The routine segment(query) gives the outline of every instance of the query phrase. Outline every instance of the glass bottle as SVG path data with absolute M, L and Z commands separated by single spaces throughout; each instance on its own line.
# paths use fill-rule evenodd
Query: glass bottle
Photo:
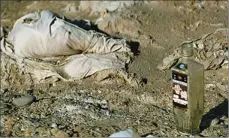
M 174 67 L 172 67 L 172 79 L 173 89 L 172 87 L 173 95 L 173 110 L 175 122 L 177 123 L 177 128 L 179 131 L 188 133 L 195 134 L 199 132 L 199 127 L 202 117 L 204 109 L 204 66 L 201 64 L 192 59 L 193 53 L 193 48 L 191 44 L 183 44 L 182 47 L 182 57 Z

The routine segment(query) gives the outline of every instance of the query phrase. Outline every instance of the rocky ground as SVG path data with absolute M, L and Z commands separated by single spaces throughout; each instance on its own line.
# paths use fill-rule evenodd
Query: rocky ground
M 228 28 L 227 1 L 207 1 L 204 3 L 188 1 L 187 2 L 171 1 L 161 2 L 157 1 L 153 1 L 146 3 L 136 3 L 119 11 L 108 12 L 99 10 L 96 12 L 84 7 L 79 7 L 80 2 L 52 1 L 31 2 L 29 1 L 1 1 L 1 24 L 5 27 L 12 28 L 14 22 L 23 15 L 41 9 L 49 9 L 72 20 L 86 19 L 97 25 L 100 30 L 110 35 L 124 38 L 139 43 L 139 53 L 128 68 L 128 72 L 134 73 L 139 77 L 143 77 L 146 84 L 139 88 L 134 88 L 126 84 L 117 83 L 115 79 L 106 83 L 100 83 L 88 78 L 84 80 L 68 83 L 60 81 L 54 83 L 34 84 L 29 74 L 21 74 L 18 68 L 11 59 L 1 53 L 1 110 L 1 125 L 0 132 L 1 136 L 69 136 L 74 137 L 99 136 L 103 137 L 108 136 L 115 132 L 129 128 L 133 128 L 139 135 L 144 136 L 150 134 L 157 137 L 163 137 L 192 136 L 192 135 L 177 131 L 172 114 L 171 85 L 170 81 L 169 70 L 163 71 L 158 70 L 157 66 L 165 56 L 172 53 L 175 47 L 179 45 L 184 41 L 196 39 L 219 28 Z M 202 132 L 195 136 L 200 137 L 226 137 L 228 128 L 228 99 L 227 88 L 224 84 L 228 84 L 228 68 L 221 68 L 216 70 L 209 70 L 205 72 L 206 87 L 205 92 L 205 110 L 201 125 Z M 34 95 L 36 99 L 33 103 L 27 106 L 19 107 L 12 104 L 14 98 L 21 97 L 28 95 Z M 116 19 L 116 23 L 108 25 L 104 23 L 109 19 Z M 8 70 L 2 69 L 3 64 Z M 98 22 L 99 18 L 103 22 Z

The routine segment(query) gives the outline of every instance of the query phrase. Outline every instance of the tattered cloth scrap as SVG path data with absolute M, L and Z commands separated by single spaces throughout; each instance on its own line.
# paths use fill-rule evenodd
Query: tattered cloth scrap
M 205 35 L 198 39 L 191 41 L 187 41 L 183 43 L 179 46 L 175 48 L 174 52 L 170 55 L 164 58 L 162 63 L 157 66 L 158 69 L 163 70 L 170 69 L 173 65 L 177 63 L 177 62 L 181 57 L 181 50 L 180 46 L 185 43 L 189 43 L 192 44 L 194 51 L 193 59 L 203 64 L 206 71 L 207 70 L 215 70 L 221 68 L 228 68 L 228 29 L 226 28 L 220 28 L 222 29 L 217 29 L 215 32 Z
M 128 75 L 125 69 L 126 65 L 130 63 L 130 59 L 132 55 L 130 47 L 124 39 L 115 39 L 108 37 L 103 34 L 90 30 L 88 31 L 59 17 L 58 15 L 48 10 L 43 10 L 41 11 L 27 14 L 17 20 L 14 25 L 12 30 L 9 32 L 8 36 L 1 39 L 1 50 L 7 55 L 16 60 L 19 66 L 23 71 L 31 73 L 35 80 L 39 82 L 45 81 L 45 79 L 52 77 L 57 79 L 61 79 L 65 81 L 70 81 L 77 80 L 88 77 L 100 71 L 111 69 L 119 72 L 119 77 L 123 78 L 132 85 L 137 85 L 138 81 Z

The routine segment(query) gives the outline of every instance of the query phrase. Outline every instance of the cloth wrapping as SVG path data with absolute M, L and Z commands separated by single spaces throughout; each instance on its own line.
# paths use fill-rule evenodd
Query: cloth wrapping
M 32 73 L 39 82 L 50 77 L 59 78 L 67 81 L 78 80 L 89 76 L 97 72 L 108 69 L 116 69 L 125 72 L 125 66 L 130 62 L 130 58 L 132 54 L 129 46 L 124 39 L 116 39 L 110 38 L 100 33 L 90 30 L 88 31 L 59 17 L 58 15 L 48 10 L 44 10 L 37 12 L 28 14 L 18 19 L 15 23 L 12 30 L 9 33 L 7 37 L 2 38 L 1 43 L 1 50 L 7 55 L 16 60 L 20 67 L 25 71 Z

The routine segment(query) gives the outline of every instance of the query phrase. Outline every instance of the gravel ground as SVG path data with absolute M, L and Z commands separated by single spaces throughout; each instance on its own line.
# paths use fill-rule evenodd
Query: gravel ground
M 219 28 L 228 28 L 227 15 L 227 2 L 206 1 L 200 9 L 197 4 L 190 1 L 185 2 L 173 1 L 160 2 L 158 1 L 153 1 L 146 4 L 136 4 L 119 12 L 112 12 L 110 15 L 122 16 L 121 20 L 126 18 L 135 23 L 138 27 L 137 31 L 134 25 L 129 24 L 127 31 L 117 32 L 102 30 L 110 35 L 121 37 L 140 43 L 139 48 L 140 53 L 134 58 L 133 62 L 128 68 L 129 73 L 135 73 L 138 77 L 142 77 L 147 83 L 143 86 L 139 88 L 133 88 L 126 84 L 119 83 L 114 79 L 108 80 L 104 83 L 97 82 L 90 78 L 84 80 L 72 82 L 64 82 L 60 81 L 53 83 L 34 84 L 30 74 L 22 74 L 13 60 L 1 53 L 1 72 L 0 107 L 1 123 L 0 132 L 1 136 L 54 136 L 89 137 L 108 136 L 115 132 L 131 128 L 135 130 L 140 136 L 146 136 L 150 134 L 157 137 L 172 137 L 185 136 L 192 137 L 192 135 L 180 132 L 176 130 L 176 126 L 172 115 L 171 90 L 169 71 L 161 71 L 156 68 L 165 56 L 172 53 L 173 49 L 184 41 L 195 39 L 205 34 L 210 33 Z M 208 84 L 205 91 L 205 110 L 201 125 L 202 132 L 195 137 L 226 137 L 228 132 L 228 98 L 227 89 L 220 85 L 216 86 L 215 83 L 228 84 L 228 69 L 222 68 L 215 70 L 210 70 L 205 72 L 205 79 Z M 1 24 L 5 27 L 12 28 L 13 23 L 21 16 L 39 9 L 49 9 L 72 20 L 79 19 L 88 19 L 93 23 L 102 15 L 90 15 L 77 9 L 78 2 L 53 1 L 29 2 L 31 1 L 1 1 Z M 30 104 L 20 107 L 13 105 L 14 98 L 22 97 L 27 95 L 33 95 L 36 99 Z M 125 26 L 126 20 L 118 25 Z

